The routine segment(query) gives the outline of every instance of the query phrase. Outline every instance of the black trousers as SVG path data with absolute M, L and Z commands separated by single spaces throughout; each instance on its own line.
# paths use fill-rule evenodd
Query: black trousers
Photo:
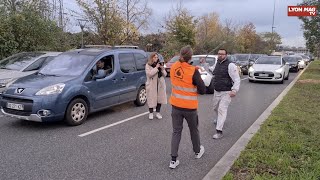
M 181 135 L 183 127 L 183 123 L 184 119 L 185 119 L 189 127 L 189 129 L 191 137 L 191 141 L 193 146 L 193 150 L 196 154 L 200 152 L 200 137 L 199 133 L 198 126 L 199 123 L 197 110 L 187 111 L 172 107 L 172 115 L 171 113 L 172 119 L 172 124 L 173 130 L 171 144 L 171 156 L 176 157 L 178 156 L 178 151 L 181 138 Z
M 156 112 L 160 112 L 161 106 L 162 105 L 158 103 L 156 107 Z M 149 112 L 152 113 L 153 113 L 153 108 L 149 108 Z

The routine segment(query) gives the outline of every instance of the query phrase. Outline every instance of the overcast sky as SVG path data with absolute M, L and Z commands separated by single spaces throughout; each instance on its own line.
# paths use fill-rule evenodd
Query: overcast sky
M 264 32 L 268 31 L 271 32 L 274 0 L 182 0 L 182 6 L 190 11 L 191 14 L 197 17 L 213 12 L 216 12 L 220 17 L 220 19 L 223 23 L 226 19 L 230 19 L 234 22 L 239 23 L 245 23 L 252 22 L 256 27 L 256 32 Z M 275 22 L 274 20 L 275 31 L 281 35 L 283 44 L 291 46 L 305 46 L 305 41 L 303 36 L 303 32 L 301 28 L 302 22 L 296 17 L 287 17 L 287 6 L 292 5 L 296 5 L 304 0 L 275 0 L 276 4 L 275 13 Z M 153 13 L 150 19 L 150 26 L 148 32 L 164 31 L 161 27 L 165 16 L 175 7 L 179 1 L 177 0 L 147 0 L 150 8 L 152 9 Z M 65 4 L 65 8 L 80 11 L 75 2 L 75 0 L 68 0 Z

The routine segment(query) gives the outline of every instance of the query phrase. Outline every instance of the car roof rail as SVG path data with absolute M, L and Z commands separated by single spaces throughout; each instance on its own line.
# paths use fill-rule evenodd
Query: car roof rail
M 139 46 L 129 45 L 116 45 L 111 47 L 114 49 L 118 49 L 120 48 L 129 49 L 140 49 Z
M 104 48 L 102 49 L 107 48 L 109 49 L 113 47 L 110 45 L 84 45 L 83 49 L 92 48 Z

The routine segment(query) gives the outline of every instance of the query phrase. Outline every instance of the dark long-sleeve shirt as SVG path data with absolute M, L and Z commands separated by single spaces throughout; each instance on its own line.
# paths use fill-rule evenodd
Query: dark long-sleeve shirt
M 197 87 L 198 93 L 202 95 L 206 93 L 206 87 L 204 83 L 198 70 L 196 69 L 194 74 L 192 78 L 193 80 L 193 85 L 195 85 Z

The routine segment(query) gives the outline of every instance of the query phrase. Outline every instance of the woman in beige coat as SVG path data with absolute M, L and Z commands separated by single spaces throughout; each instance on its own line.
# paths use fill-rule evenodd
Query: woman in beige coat
M 160 114 L 161 104 L 167 104 L 166 86 L 164 77 L 168 76 L 167 75 L 167 74 L 162 64 L 161 66 L 160 64 L 157 53 L 151 53 L 151 54 L 146 65 L 146 74 L 147 78 L 146 85 L 147 98 L 147 102 L 149 109 L 149 119 L 152 120 L 153 118 L 153 109 L 156 108 L 156 116 L 158 119 L 162 119 L 162 115 Z

